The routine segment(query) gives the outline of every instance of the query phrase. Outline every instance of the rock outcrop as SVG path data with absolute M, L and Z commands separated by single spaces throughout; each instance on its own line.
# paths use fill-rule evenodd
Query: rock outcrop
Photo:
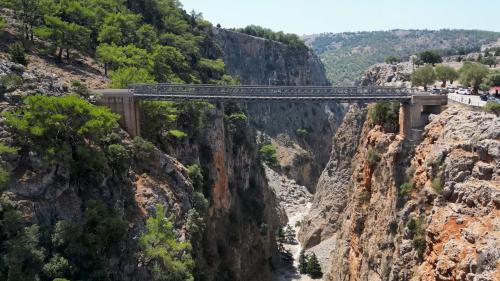
M 500 118 L 492 114 L 477 112 L 461 106 L 452 106 L 439 115 L 432 115 L 430 124 L 426 127 L 422 143 L 415 147 L 408 144 L 400 136 L 383 132 L 382 128 L 365 123 L 357 147 L 343 150 L 334 144 L 334 151 L 343 151 L 350 166 L 337 161 L 338 157 L 332 156 L 333 168 L 327 168 L 322 176 L 311 213 L 303 226 L 301 237 L 309 247 L 332 239 L 336 241 L 331 247 L 327 280 L 498 280 L 500 272 L 500 262 L 498 241 L 500 225 L 498 218 L 500 207 L 498 200 L 500 189 L 499 165 L 500 161 Z M 360 122 L 351 121 L 353 127 Z
M 294 146 L 309 153 L 298 155 L 284 155 L 283 159 L 290 159 L 297 158 L 298 162 L 291 165 L 286 161 L 281 163 L 284 167 L 284 172 L 300 184 L 307 186 L 310 191 L 314 190 L 318 179 L 329 158 L 331 147 L 331 140 L 345 113 L 345 107 L 336 103 L 308 104 L 288 103 L 290 104 L 247 104 L 245 107 L 252 125 L 275 140 L 274 145 L 282 147 L 281 151 L 288 151 L 287 147 Z M 229 73 L 240 78 L 242 84 L 251 85 L 307 85 L 322 86 L 329 85 L 322 63 L 310 50 L 292 47 L 281 43 L 227 30 L 215 28 L 213 32 L 214 39 L 220 47 Z
M 366 86 L 375 85 L 382 86 L 405 87 L 411 87 L 411 76 L 413 69 L 413 65 L 409 62 L 402 62 L 404 63 L 393 64 L 389 64 L 383 63 L 377 64 L 369 68 L 363 75 L 358 83 L 361 86 Z

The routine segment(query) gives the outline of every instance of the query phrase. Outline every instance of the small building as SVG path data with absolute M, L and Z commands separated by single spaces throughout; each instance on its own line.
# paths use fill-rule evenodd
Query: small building
M 489 91 L 490 95 L 499 96 L 500 94 L 500 86 L 494 86 L 496 87 L 491 87 Z

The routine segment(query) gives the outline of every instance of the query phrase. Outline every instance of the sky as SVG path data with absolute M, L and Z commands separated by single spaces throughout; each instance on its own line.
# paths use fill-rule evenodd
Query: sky
M 295 33 L 299 35 L 328 32 L 372 31 L 396 29 L 439 29 L 443 28 L 458 29 L 479 29 L 493 31 L 500 31 L 500 0 L 494 0 L 207 0 L 206 0 L 180 0 L 186 11 L 194 10 L 203 13 L 204 18 L 215 24 L 220 23 L 224 28 L 241 27 L 253 24 L 289 33 Z

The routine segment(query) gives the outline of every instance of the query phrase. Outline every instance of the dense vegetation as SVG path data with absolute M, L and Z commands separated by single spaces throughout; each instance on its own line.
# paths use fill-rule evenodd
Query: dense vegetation
M 481 45 L 497 40 L 499 33 L 483 31 L 449 30 L 430 31 L 426 30 L 395 30 L 391 31 L 364 32 L 332 34 L 325 34 L 310 36 L 306 39 L 307 44 L 319 55 L 325 65 L 329 80 L 335 85 L 350 85 L 361 77 L 364 71 L 373 64 L 384 62 L 385 58 L 393 57 L 399 59 L 406 59 L 410 56 L 426 50 L 436 50 L 442 55 L 463 55 L 474 51 L 478 51 Z
M 78 224 L 65 220 L 61 220 L 49 227 L 42 227 L 36 224 L 26 225 L 23 220 L 21 212 L 16 204 L 3 197 L 0 200 L 0 250 L 0 279 L 10 281 L 21 281 L 34 280 L 51 281 L 57 278 L 63 278 L 67 280 L 109 280 L 109 271 L 106 265 L 106 261 L 122 241 L 127 230 L 128 225 L 100 201 L 89 201 L 84 208 L 84 217 L 83 222 Z
M 400 104 L 397 102 L 379 102 L 381 103 L 376 103 L 369 106 L 368 110 L 368 114 L 373 124 L 382 126 L 386 132 L 398 132 L 399 128 L 399 116 Z
M 282 32 L 283 31 L 276 32 L 270 29 L 254 25 L 250 25 L 243 28 L 233 29 L 236 31 L 242 33 L 275 41 L 294 47 L 302 49 L 308 49 L 304 42 L 300 37 L 295 34 L 291 34 Z
M 231 77 L 226 76 L 224 62 L 219 58 L 220 54 L 210 38 L 211 24 L 203 19 L 201 15 L 194 12 L 186 14 L 178 0 L 148 0 L 132 1 L 110 0 L 59 0 L 0 0 L 0 7 L 6 7 L 14 10 L 16 17 L 21 23 L 20 30 L 23 35 L 24 48 L 31 49 L 36 48 L 45 53 L 52 54 L 60 61 L 69 61 L 83 53 L 96 56 L 112 79 L 112 87 L 125 87 L 132 83 L 147 82 L 226 83 L 223 81 L 231 81 Z M 42 39 L 43 43 L 36 42 L 35 37 Z

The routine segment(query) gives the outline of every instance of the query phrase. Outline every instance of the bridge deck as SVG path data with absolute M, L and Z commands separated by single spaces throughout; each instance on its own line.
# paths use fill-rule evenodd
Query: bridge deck
M 319 86 L 230 86 L 208 85 L 154 84 L 139 84 L 132 87 L 131 92 L 135 98 L 142 99 L 165 100 L 173 100 L 178 101 L 187 100 L 224 101 L 247 102 L 319 102 L 323 101 L 342 102 L 362 102 L 395 101 L 406 102 L 411 100 L 411 91 L 405 88 L 381 87 L 341 87 Z

